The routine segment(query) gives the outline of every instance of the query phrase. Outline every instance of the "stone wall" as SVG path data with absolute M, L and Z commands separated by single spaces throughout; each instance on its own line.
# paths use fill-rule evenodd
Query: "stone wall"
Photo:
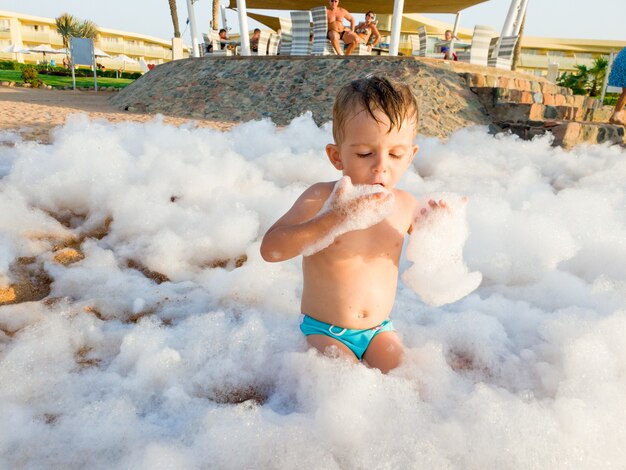
M 526 139 L 549 132 L 555 135 L 554 144 L 570 147 L 583 142 L 624 144 L 624 127 L 606 123 L 612 109 L 600 106 L 594 98 L 573 95 L 570 90 L 529 74 L 436 59 L 380 56 L 322 57 L 241 56 L 178 60 L 158 66 L 112 98 L 113 104 L 123 109 L 185 117 L 234 122 L 268 118 L 279 125 L 285 125 L 308 110 L 319 125 L 331 120 L 333 102 L 338 89 L 352 80 L 372 74 L 395 78 L 409 84 L 420 105 L 420 134 L 445 138 L 456 130 L 472 125 L 490 125 L 493 132 L 514 132 Z
M 318 124 L 331 120 L 333 100 L 339 88 L 350 81 L 371 74 L 377 74 L 402 80 L 410 86 L 417 97 L 420 108 L 421 134 L 444 137 L 457 129 L 475 124 L 486 124 L 490 122 L 477 95 L 469 89 L 463 77 L 453 69 L 440 66 L 434 61 L 429 62 L 407 57 L 354 56 L 350 57 L 299 57 L 261 56 L 257 57 L 223 57 L 180 60 L 161 64 L 111 99 L 114 105 L 126 109 L 179 116 L 229 121 L 241 121 L 269 118 L 278 125 L 286 125 L 295 117 L 309 110 Z

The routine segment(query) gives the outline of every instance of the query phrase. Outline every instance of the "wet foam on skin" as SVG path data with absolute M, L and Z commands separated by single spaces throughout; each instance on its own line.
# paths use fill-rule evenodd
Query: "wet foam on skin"
M 335 185 L 333 191 L 316 217 L 333 210 L 341 213 L 345 219 L 323 238 L 305 248 L 301 254 L 305 256 L 310 256 L 330 246 L 337 237 L 351 231 L 365 229 L 378 224 L 392 213 L 395 198 L 392 192 L 380 185 L 353 185 L 349 176 L 343 176 Z M 362 198 L 366 196 L 378 193 L 390 194 L 388 198 L 380 199 Z

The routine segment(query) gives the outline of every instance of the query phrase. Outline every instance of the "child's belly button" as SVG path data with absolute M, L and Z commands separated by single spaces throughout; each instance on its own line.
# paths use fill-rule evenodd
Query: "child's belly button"
M 367 317 L 368 316 L 368 312 L 366 311 L 361 311 L 357 314 L 357 318 L 362 319 Z

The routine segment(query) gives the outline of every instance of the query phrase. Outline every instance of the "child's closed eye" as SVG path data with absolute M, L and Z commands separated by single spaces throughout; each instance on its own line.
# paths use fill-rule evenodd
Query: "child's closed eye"
M 365 158 L 370 156 L 373 154 L 370 152 L 366 152 L 368 153 L 357 153 L 357 156 L 360 158 Z

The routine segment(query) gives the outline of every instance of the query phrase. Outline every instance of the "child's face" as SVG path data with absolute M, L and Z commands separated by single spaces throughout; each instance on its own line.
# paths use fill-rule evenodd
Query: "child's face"
M 346 176 L 350 176 L 353 184 L 379 184 L 389 189 L 395 186 L 411 163 L 419 147 L 413 143 L 414 135 L 414 124 L 405 120 L 399 129 L 394 127 L 389 133 L 389 119 L 381 111 L 375 111 L 375 115 L 381 122 L 376 122 L 364 108 L 360 108 L 346 120 L 342 142 L 338 144 L 328 144 L 326 150 L 331 163 Z
M 450 40 L 452 36 L 452 33 L 448 31 L 446 31 L 445 34 L 445 38 L 446 40 Z

